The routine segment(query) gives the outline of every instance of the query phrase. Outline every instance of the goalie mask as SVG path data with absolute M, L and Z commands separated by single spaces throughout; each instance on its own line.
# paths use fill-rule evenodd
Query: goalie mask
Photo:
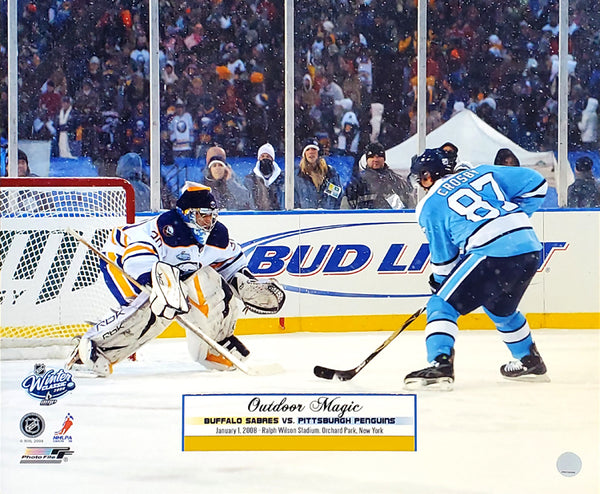
M 184 186 L 183 192 L 176 204 L 177 208 L 185 223 L 192 231 L 197 241 L 203 246 L 217 221 L 218 215 L 218 210 L 215 198 L 212 194 L 209 187 L 199 184 L 193 184 L 189 182 Z

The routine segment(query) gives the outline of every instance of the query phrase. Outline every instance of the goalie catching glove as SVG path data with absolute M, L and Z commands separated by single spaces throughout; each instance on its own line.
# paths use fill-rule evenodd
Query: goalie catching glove
M 156 315 L 168 319 L 173 319 L 176 315 L 188 312 L 190 308 L 187 299 L 187 292 L 184 285 L 180 284 L 180 270 L 176 267 L 159 261 L 154 264 L 151 274 L 152 284 L 152 289 L 150 299 L 152 312 Z
M 231 281 L 232 286 L 244 304 L 246 309 L 259 314 L 275 314 L 281 309 L 285 301 L 285 293 L 282 287 L 275 279 L 263 280 L 258 280 L 252 275 L 248 269 L 245 268 L 234 275 Z

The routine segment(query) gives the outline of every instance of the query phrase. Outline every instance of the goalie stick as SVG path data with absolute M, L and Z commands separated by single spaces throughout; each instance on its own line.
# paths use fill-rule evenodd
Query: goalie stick
M 387 346 L 403 331 L 425 311 L 425 307 L 422 307 L 413 314 L 403 323 L 401 327 L 392 333 L 383 343 L 355 368 L 348 370 L 337 370 L 317 365 L 314 368 L 314 374 L 318 377 L 331 380 L 335 377 L 342 381 L 347 381 L 353 378 L 374 358 Z
M 228 359 L 237 368 L 246 374 L 254 376 L 259 375 L 270 375 L 279 373 L 283 371 L 280 365 L 275 363 L 258 366 L 248 366 L 224 347 L 217 342 L 203 331 L 189 323 L 182 315 L 178 315 L 173 318 L 186 329 L 194 333 L 208 344 L 212 348 Z M 133 284 L 143 292 L 150 293 L 149 287 L 141 284 L 133 277 L 123 270 L 123 268 L 103 254 L 100 250 L 95 247 L 88 242 L 84 238 L 71 228 L 67 228 L 66 231 L 104 261 L 117 269 Z

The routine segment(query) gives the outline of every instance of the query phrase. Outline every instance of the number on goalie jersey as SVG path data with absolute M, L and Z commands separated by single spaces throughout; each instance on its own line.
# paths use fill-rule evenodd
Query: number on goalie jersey
M 416 215 L 429 243 L 432 274 L 430 281 L 433 293 L 427 305 L 426 347 L 428 360 L 433 366 L 407 374 L 404 382 L 410 387 L 437 385 L 450 386 L 454 380 L 454 343 L 458 333 L 457 318 L 481 307 L 492 320 L 515 360 L 501 367 L 502 376 L 509 378 L 542 380 L 547 370 L 534 344 L 526 318 L 516 309 L 539 265 L 542 247 L 528 218 L 540 207 L 546 194 L 547 184 L 541 175 L 532 169 L 484 165 L 454 174 L 445 154 L 438 150 L 428 149 L 411 165 L 411 175 L 428 193 L 417 206 Z
M 234 294 L 244 301 L 244 292 L 237 288 L 246 284 L 249 278 L 265 288 L 264 293 L 281 292 L 280 297 L 264 297 L 262 302 L 267 313 L 278 312 L 285 298 L 282 288 L 274 281 L 257 281 L 247 269 L 247 259 L 239 245 L 229 237 L 227 228 L 217 220 L 218 212 L 217 205 L 209 187 L 187 181 L 175 208 L 145 222 L 116 228 L 104 255 L 122 269 L 102 261 L 101 268 L 106 284 L 120 306 L 109 317 L 95 325 L 85 334 L 66 366 L 80 363 L 100 375 L 109 375 L 112 371 L 112 365 L 124 359 L 142 345 L 162 332 L 176 315 L 180 314 L 222 345 L 244 357 L 250 353 L 233 334 L 239 313 Z M 210 367 L 222 369 L 231 368 L 231 362 L 217 354 L 194 334 L 186 331 L 190 353 L 194 359 Z M 129 280 L 124 272 L 142 285 L 153 286 L 150 297 Z M 257 303 L 255 295 L 246 305 L 252 310 Z M 189 305 L 181 297 L 189 297 Z

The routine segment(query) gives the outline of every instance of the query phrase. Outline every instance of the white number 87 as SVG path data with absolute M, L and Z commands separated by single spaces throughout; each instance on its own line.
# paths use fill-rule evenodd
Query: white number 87
M 500 211 L 485 200 L 475 191 L 482 191 L 486 185 L 490 185 L 497 199 L 502 202 L 501 208 L 508 212 L 513 210 L 519 206 L 515 204 L 507 201 L 498 185 L 490 172 L 468 183 L 472 189 L 460 189 L 448 197 L 448 203 L 450 208 L 460 215 L 466 217 L 468 220 L 476 222 L 494 218 L 500 215 Z M 472 201 L 466 205 L 459 201 L 464 198 L 468 198 Z

